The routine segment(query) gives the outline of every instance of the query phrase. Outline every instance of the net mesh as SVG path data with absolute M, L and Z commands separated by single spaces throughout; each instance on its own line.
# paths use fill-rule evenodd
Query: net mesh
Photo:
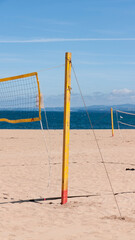
M 29 74 L 28 74 L 7 78 L 0 79 L 0 121 L 4 121 L 12 123 L 39 121 L 41 119 L 40 96 L 40 91 L 38 77 L 37 73 L 31 73 Z
M 133 112 L 126 112 L 118 110 L 116 110 L 116 113 L 118 126 L 120 129 L 120 125 L 121 126 L 128 128 L 128 127 L 130 128 L 134 128 L 135 126 L 135 113 Z

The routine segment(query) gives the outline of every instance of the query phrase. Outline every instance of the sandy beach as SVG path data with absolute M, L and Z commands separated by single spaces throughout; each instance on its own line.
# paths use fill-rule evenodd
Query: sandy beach
M 62 130 L 56 130 L 44 131 L 44 136 L 42 130 L 0 130 L 0 184 L 1 188 L 0 201 L 0 239 L 5 240 L 33 240 L 42 239 L 51 240 L 71 240 L 76 239 L 97 240 L 102 239 L 106 240 L 119 239 L 127 240 L 135 239 L 135 171 L 126 169 L 135 169 L 135 134 L 134 130 L 115 130 L 115 136 L 111 137 L 111 130 L 95 130 L 95 134 L 103 157 L 104 162 L 110 178 L 118 205 L 123 219 L 120 219 L 119 213 L 112 193 L 101 157 L 92 131 L 90 130 L 70 130 L 70 137 L 69 181 L 69 197 L 67 205 L 61 205 L 61 183 L 62 161 L 62 142 L 63 134 Z M 43 140 L 45 135 L 46 142 Z

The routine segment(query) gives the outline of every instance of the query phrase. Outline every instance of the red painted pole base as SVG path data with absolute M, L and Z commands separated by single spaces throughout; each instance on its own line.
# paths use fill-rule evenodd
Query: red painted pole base
M 67 197 L 68 191 L 67 190 L 63 190 L 62 193 L 61 204 L 63 204 L 67 203 Z

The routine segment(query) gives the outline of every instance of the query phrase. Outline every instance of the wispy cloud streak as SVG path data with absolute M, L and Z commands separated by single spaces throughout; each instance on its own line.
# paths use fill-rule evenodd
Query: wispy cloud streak
M 86 41 L 84 42 L 89 41 L 135 41 L 135 38 L 50 38 L 52 39 L 48 38 L 43 38 L 39 39 L 34 39 L 18 40 L 0 40 L 0 43 L 41 43 L 62 42 L 76 42 L 83 41 L 81 42 Z
M 106 62 L 96 62 L 92 61 L 94 62 L 79 61 L 78 63 L 80 64 L 87 65 L 135 65 L 135 62 L 108 62 L 110 61 Z

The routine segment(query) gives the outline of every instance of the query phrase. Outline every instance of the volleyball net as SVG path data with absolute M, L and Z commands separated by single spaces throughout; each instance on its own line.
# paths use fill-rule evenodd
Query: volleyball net
M 135 128 L 135 113 L 131 112 L 122 111 L 118 110 L 116 110 L 116 115 L 118 127 L 119 128 L 121 127 L 126 128 L 124 127 L 129 128 Z
M 0 79 L 0 122 L 16 123 L 31 122 L 40 121 L 41 119 L 41 97 L 38 76 L 37 72 L 32 72 L 34 73 L 30 73 L 22 75 L 6 78 L 4 78 Z M 14 112 L 15 114 L 12 113 Z

